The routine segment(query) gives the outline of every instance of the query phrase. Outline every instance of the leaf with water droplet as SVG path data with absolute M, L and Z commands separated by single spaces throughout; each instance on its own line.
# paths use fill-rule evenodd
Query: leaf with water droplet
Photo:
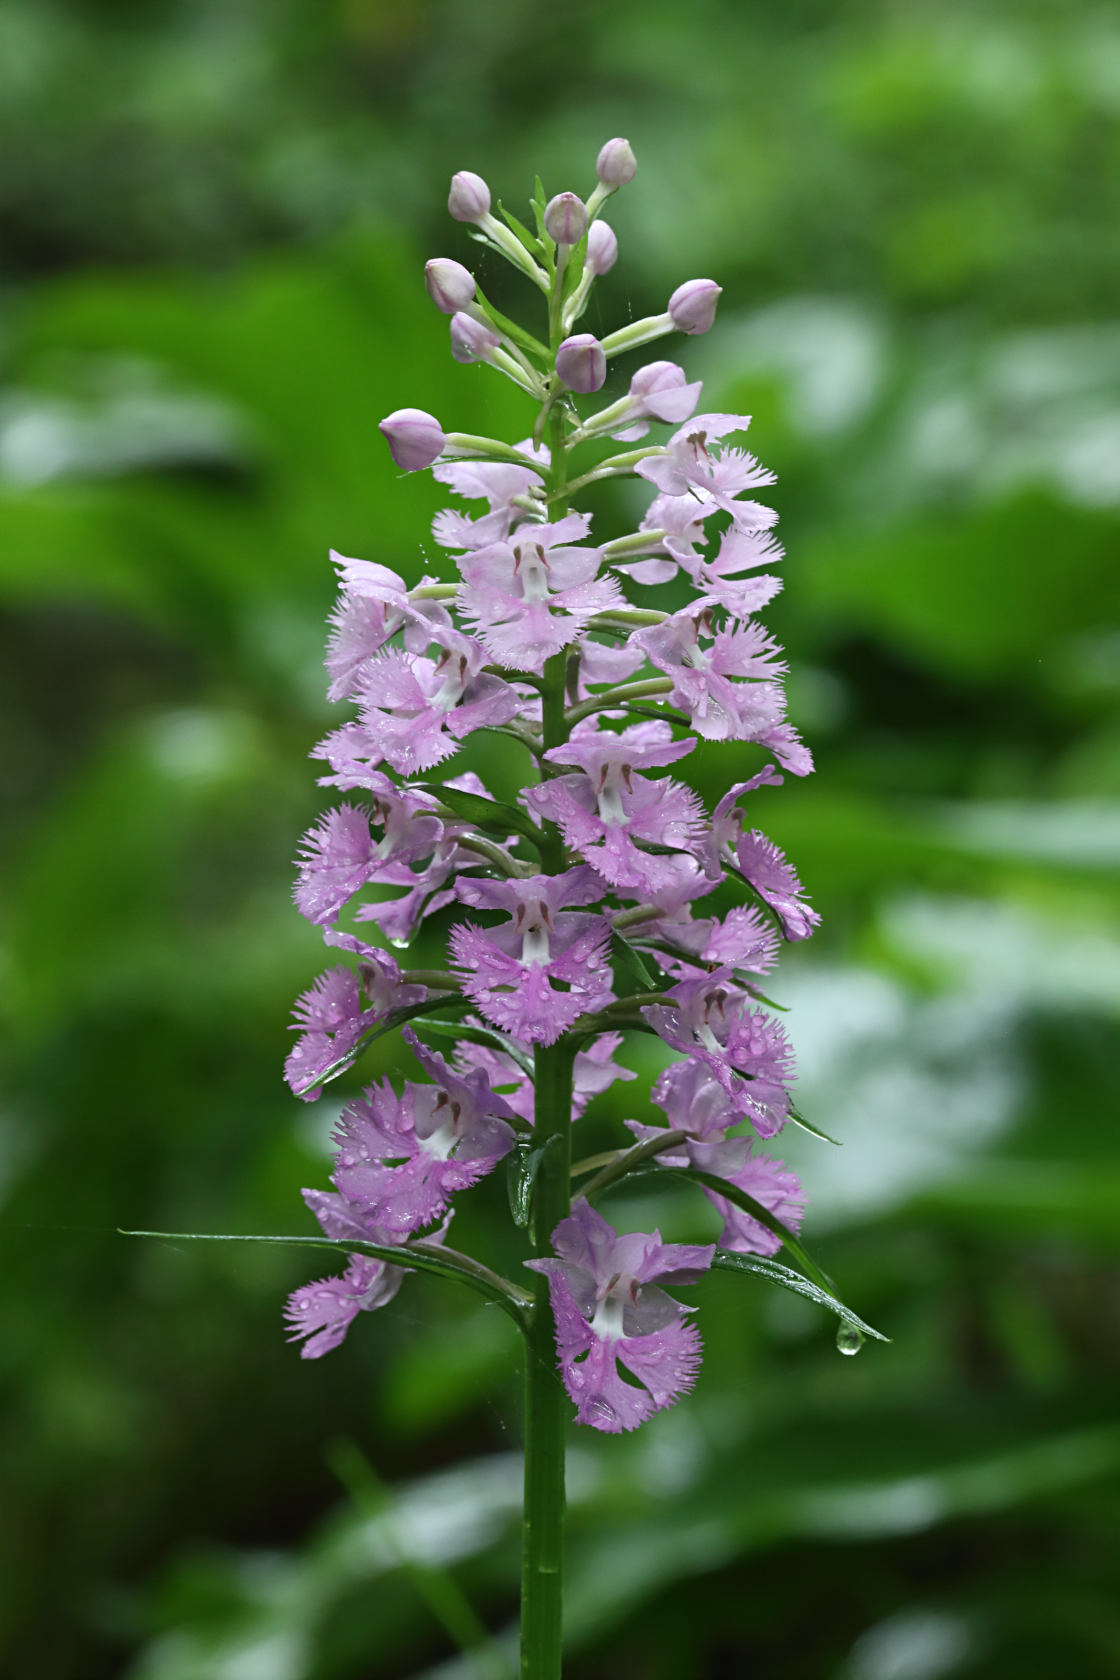
M 867 1335 L 884 1343 L 891 1340 L 861 1319 L 833 1294 L 802 1274 L 769 1257 L 717 1249 L 713 1261 L 713 1268 L 760 1276 L 777 1285 L 811 1300 L 837 1315 L 842 1321 L 837 1334 L 837 1346 L 846 1354 L 856 1354 Z

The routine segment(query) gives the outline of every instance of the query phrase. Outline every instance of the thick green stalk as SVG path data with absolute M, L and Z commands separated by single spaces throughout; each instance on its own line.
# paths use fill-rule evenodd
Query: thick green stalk
M 521 1680 L 560 1680 L 562 1659 L 563 1534 L 565 1502 L 565 1432 L 569 1405 L 557 1371 L 554 1326 L 547 1279 L 534 1273 L 534 1310 L 527 1339 L 525 1401 L 525 1462 L 522 1571 Z M 551 1046 L 538 1046 L 534 1058 L 535 1097 L 534 1142 L 539 1148 L 556 1139 L 542 1157 L 533 1188 L 532 1240 L 535 1258 L 552 1255 L 551 1232 L 570 1213 L 572 1071 L 576 1044 L 568 1036 Z M 566 655 L 564 650 L 546 662 L 542 690 L 542 734 L 545 749 L 566 741 L 567 727 L 564 716 Z M 566 469 L 563 413 L 557 408 L 550 417 L 551 465 L 548 488 L 562 498 Z M 541 848 L 543 870 L 553 875 L 565 868 L 563 839 L 552 824 L 545 825 Z

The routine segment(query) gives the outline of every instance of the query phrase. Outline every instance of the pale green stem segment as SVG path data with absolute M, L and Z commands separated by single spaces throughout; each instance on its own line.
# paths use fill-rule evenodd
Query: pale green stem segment
M 524 1482 L 521 1618 L 521 1680 L 562 1680 L 563 1537 L 565 1504 L 565 1433 L 569 1407 L 557 1367 L 554 1323 L 547 1278 L 534 1273 L 534 1307 L 526 1347 Z M 540 1148 L 556 1137 L 557 1143 L 543 1152 L 533 1189 L 532 1243 L 534 1258 L 552 1256 L 551 1232 L 570 1212 L 572 1079 L 576 1040 L 567 1034 L 554 1045 L 538 1047 L 534 1057 L 535 1098 L 534 1143 Z M 564 709 L 567 654 L 565 649 L 545 662 L 542 692 L 542 733 L 544 750 L 564 743 L 569 735 Z M 548 417 L 551 458 L 548 489 L 560 504 L 556 518 L 565 512 L 566 447 L 564 410 L 556 404 Z M 553 876 L 565 870 L 564 840 L 551 822 L 543 824 L 541 847 L 542 869 Z M 552 320 L 554 354 L 561 329 L 556 310 Z
M 628 701 L 657 697 L 669 693 L 675 685 L 670 677 L 643 680 L 606 690 L 567 710 L 565 716 L 569 727 L 598 711 L 623 705 Z

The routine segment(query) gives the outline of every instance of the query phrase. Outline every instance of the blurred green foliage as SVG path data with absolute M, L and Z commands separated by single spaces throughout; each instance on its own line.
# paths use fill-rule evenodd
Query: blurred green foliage
M 326 545 L 418 574 L 435 487 L 397 477 L 374 429 L 387 410 L 418 403 L 463 429 L 519 434 L 520 398 L 451 360 L 418 278 L 424 256 L 473 250 L 441 211 L 445 177 L 470 166 L 516 207 L 538 168 L 551 188 L 585 190 L 602 139 L 628 133 L 642 167 L 611 213 L 623 255 L 602 293 L 604 321 L 646 312 L 691 273 L 715 273 L 726 288 L 717 333 L 681 350 L 714 406 L 753 411 L 755 448 L 779 473 L 788 585 L 770 617 L 791 652 L 793 712 L 818 751 L 818 776 L 772 796 L 756 817 L 796 858 L 826 924 L 780 977 L 804 1071 L 800 1105 L 844 1145 L 792 1144 L 812 1197 L 807 1233 L 854 1305 L 895 1340 L 842 1360 L 826 1315 L 759 1282 L 718 1275 L 700 1293 L 708 1356 L 695 1397 L 630 1439 L 572 1441 L 571 1673 L 582 1680 L 720 1680 L 770 1662 L 793 1680 L 986 1680 L 1120 1672 L 1117 1053 L 1120 994 L 1120 336 L 1114 289 L 1120 249 L 1120 23 L 1095 0 L 947 6 L 634 0 L 604 6 L 234 0 L 162 7 L 11 0 L 0 10 L 0 219 L 5 280 L 0 372 L 0 602 L 6 1107 L 0 1120 L 0 1369 L 7 1425 L 0 1448 L 0 1633 L 7 1672 L 51 1680 L 342 1680 L 495 1674 L 515 1609 L 518 1401 L 513 1329 L 446 1285 L 420 1280 L 325 1363 L 302 1365 L 278 1333 L 282 1294 L 311 1273 L 302 1253 L 128 1243 L 115 1228 L 303 1230 L 298 1185 L 323 1182 L 333 1097 L 305 1109 L 278 1082 L 289 1002 L 321 964 L 317 939 L 288 906 L 289 858 L 321 801 L 305 754 L 327 720 L 318 659 L 332 587 Z M 499 1184 L 464 1199 L 460 1242 L 516 1267 Z M 681 1236 L 706 1234 L 703 1209 L 646 1185 L 619 1212 Z M 598 1110 L 604 1145 L 644 1099 L 629 1086 Z M 720 752 L 700 752 L 694 774 L 709 795 L 729 778 Z M 480 1619 L 500 1637 L 489 1657 L 456 1658 Z M 517 308 L 511 282 L 483 265 L 486 288 Z

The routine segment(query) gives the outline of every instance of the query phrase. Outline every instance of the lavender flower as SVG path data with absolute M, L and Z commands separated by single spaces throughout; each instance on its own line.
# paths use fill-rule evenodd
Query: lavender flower
M 527 1261 L 526 1266 L 548 1276 L 563 1380 L 577 1409 L 576 1420 L 612 1433 L 632 1429 L 692 1387 L 700 1360 L 700 1334 L 684 1316 L 689 1310 L 665 1294 L 663 1287 L 693 1283 L 710 1267 L 715 1245 L 693 1246 L 662 1243 L 659 1232 L 621 1236 L 584 1201 L 551 1234 L 557 1258 Z
M 610 970 L 605 956 L 611 928 L 604 916 L 573 912 L 568 906 L 592 902 L 602 895 L 593 871 L 580 867 L 558 877 L 536 876 L 508 881 L 461 881 L 458 894 L 467 904 L 510 913 L 506 923 L 484 931 L 468 922 L 453 929 L 449 938 L 453 961 L 466 972 L 463 985 L 487 1019 L 525 1043 L 551 1044 L 582 1015 L 603 1008 L 613 997 Z
M 388 1081 L 370 1087 L 344 1110 L 334 1135 L 338 1148 L 333 1179 L 343 1197 L 359 1206 L 370 1223 L 401 1237 L 430 1225 L 445 1212 L 452 1194 L 484 1178 L 513 1147 L 512 1112 L 505 1100 L 492 1091 L 481 1071 L 461 1077 L 439 1056 L 425 1050 L 407 1028 L 403 1035 L 434 1083 L 407 1086 L 399 1098 Z

